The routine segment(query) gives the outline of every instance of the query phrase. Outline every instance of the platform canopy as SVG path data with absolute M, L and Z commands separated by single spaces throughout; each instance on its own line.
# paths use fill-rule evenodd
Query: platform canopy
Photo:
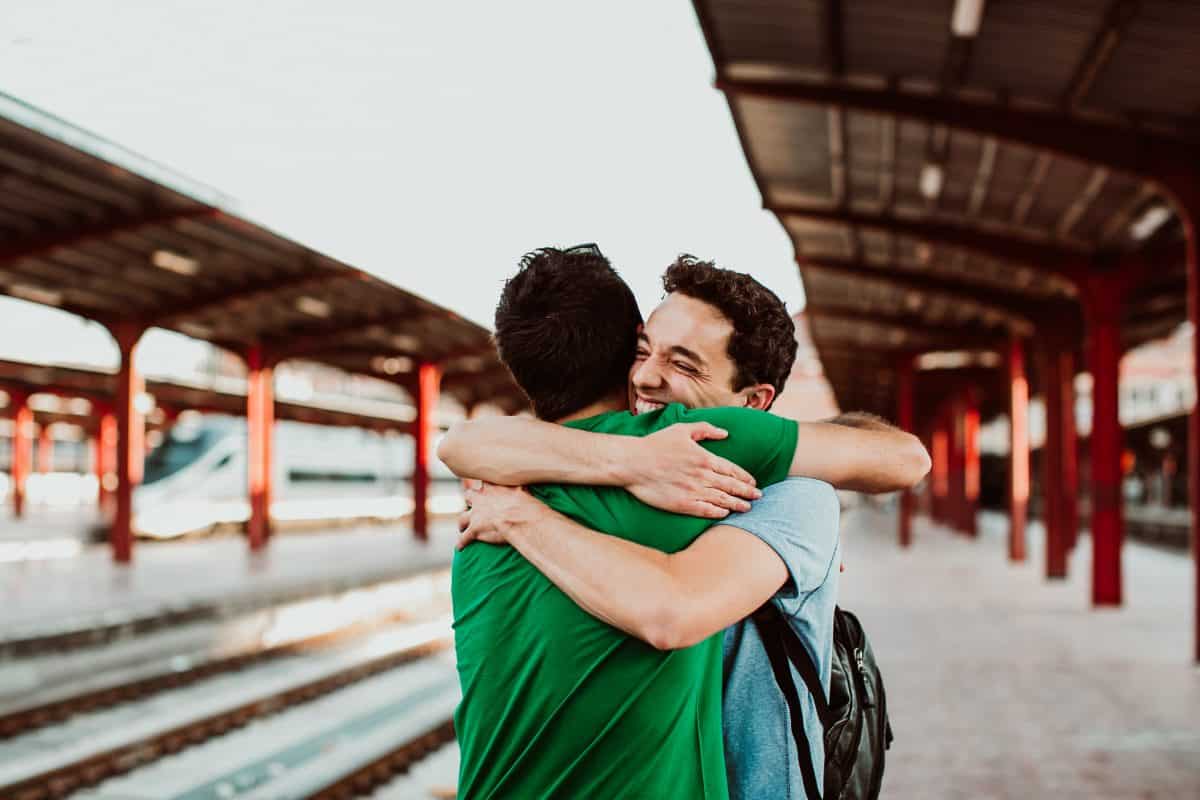
M 33 394 L 50 394 L 72 399 L 81 398 L 88 401 L 80 407 L 70 405 L 57 412 L 35 409 L 35 416 L 47 423 L 66 422 L 78 425 L 93 433 L 100 425 L 100 415 L 94 412 L 94 404 L 114 404 L 117 396 L 117 374 L 75 367 L 36 364 L 0 359 L 0 391 Z M 413 433 L 412 410 L 396 403 L 374 400 L 347 398 L 346 402 L 337 406 L 274 400 L 275 419 L 322 425 L 356 427 L 373 430 Z M 230 388 L 188 384 L 177 380 L 151 380 L 145 380 L 145 386 L 158 405 L 176 411 L 188 410 L 240 416 L 246 415 L 247 393 Z M 0 418 L 11 414 L 10 404 L 0 408 Z
M 498 360 L 488 332 L 451 311 L 231 213 L 228 197 L 10 97 L 0 96 L 0 294 L 64 309 L 115 329 L 120 325 L 173 330 L 243 354 L 256 347 L 269 362 L 299 357 L 410 387 L 420 362 L 440 365 L 443 390 L 467 407 L 490 402 L 512 412 L 524 407 L 524 398 Z
M 998 348 L 1006 338 L 1080 326 L 1082 296 L 1092 275 L 1132 263 L 1146 272 L 1121 307 L 1123 346 L 1131 347 L 1167 333 L 1187 318 L 1185 257 L 1173 186 L 1180 170 L 1191 170 L 1200 150 L 1200 4 L 1183 2 L 996 0 L 853 0 L 695 0 L 696 10 L 764 206 L 775 213 L 793 241 L 807 295 L 813 338 L 840 405 L 890 415 L 895 407 L 893 369 L 896 355 Z

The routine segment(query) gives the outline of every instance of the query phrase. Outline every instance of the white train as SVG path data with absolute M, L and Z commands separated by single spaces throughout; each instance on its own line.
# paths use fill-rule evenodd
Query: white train
M 396 519 L 412 512 L 413 439 L 404 435 L 382 435 L 365 429 L 316 425 L 277 420 L 274 433 L 272 515 L 279 527 L 330 524 L 334 522 L 379 519 Z M 241 417 L 191 413 L 180 418 L 165 440 L 146 457 L 143 481 L 134 492 L 134 528 L 138 535 L 155 538 L 171 538 L 243 522 L 248 517 L 246 420 Z M 454 513 L 462 504 L 459 482 L 435 457 L 430 464 L 431 483 L 429 510 L 433 513 Z

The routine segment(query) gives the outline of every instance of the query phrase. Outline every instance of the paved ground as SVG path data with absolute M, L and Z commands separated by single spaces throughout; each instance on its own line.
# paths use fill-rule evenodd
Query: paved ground
M 133 566 L 115 566 L 107 545 L 91 545 L 74 556 L 0 562 L 0 642 L 91 626 L 111 625 L 130 618 L 186 608 L 198 604 L 243 604 L 263 598 L 323 593 L 450 564 L 455 531 L 453 521 L 444 517 L 433 523 L 433 536 L 428 544 L 418 542 L 404 525 L 380 525 L 276 536 L 262 555 L 252 557 L 243 538 L 231 536 L 188 541 L 135 544 Z
M 842 604 L 861 615 L 884 670 L 896 742 L 891 750 L 882 795 L 886 800 L 928 799 L 1051 798 L 1099 800 L 1105 798 L 1200 798 L 1200 670 L 1192 665 L 1192 568 L 1187 556 L 1125 544 L 1126 608 L 1096 612 L 1089 608 L 1090 539 L 1083 537 L 1071 560 L 1071 579 L 1049 584 L 1043 578 L 1039 528 L 1031 530 L 1031 562 L 1020 565 L 1007 564 L 1004 543 L 1008 525 L 1002 515 L 984 515 L 980 539 L 971 541 L 919 519 L 913 549 L 902 553 L 894 544 L 894 517 L 865 509 L 847 514 L 843 534 L 845 557 Z

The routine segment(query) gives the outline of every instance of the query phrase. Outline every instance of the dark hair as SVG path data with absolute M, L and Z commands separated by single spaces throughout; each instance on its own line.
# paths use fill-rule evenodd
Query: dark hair
M 597 248 L 572 248 L 566 251 L 545 247 L 524 255 L 517 273 L 505 283 L 495 314 L 495 339 L 499 355 L 529 399 L 537 417 L 554 421 L 573 413 L 625 387 L 636 352 L 637 327 L 643 322 L 633 293 Z
M 716 267 L 714 263 L 684 254 L 668 267 L 663 277 L 663 288 L 667 294 L 677 292 L 712 305 L 732 324 L 733 330 L 726 350 L 736 369 L 732 388 L 736 391 L 751 385 L 765 383 L 773 386 L 777 397 L 781 394 L 792 368 L 797 350 L 794 324 L 781 299 L 749 275 Z

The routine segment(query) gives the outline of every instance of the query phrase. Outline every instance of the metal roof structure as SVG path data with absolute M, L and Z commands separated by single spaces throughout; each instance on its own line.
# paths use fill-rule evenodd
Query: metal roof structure
M 1078 330 L 1088 282 L 1119 264 L 1142 272 L 1137 288 L 1123 299 L 1122 344 L 1128 348 L 1165 334 L 1186 319 L 1186 269 L 1181 224 L 1172 204 L 1174 171 L 1195 162 L 1200 138 L 1200 3 L 1109 0 L 970 2 L 965 19 L 953 0 L 917 0 L 900 4 L 879 0 L 696 0 L 695 7 L 745 153 L 766 207 L 775 213 L 793 241 L 809 304 L 813 336 L 840 405 L 890 415 L 895 408 L 894 355 L 1000 346 L 1012 335 L 1028 336 L 1065 325 Z
M 525 400 L 498 360 L 488 331 L 444 308 L 231 213 L 228 198 L 107 141 L 9 97 L 0 94 L 0 294 L 64 309 L 114 328 L 122 324 L 172 330 L 243 354 L 257 346 L 273 361 L 299 357 L 410 387 L 417 363 L 436 363 L 442 368 L 442 388 L 466 407 L 491 402 L 510 412 L 524 407 Z
M 84 398 L 90 403 L 113 404 L 117 395 L 117 374 L 66 366 L 33 364 L 9 360 L 0 360 L 0 391 L 52 394 L 73 398 Z M 377 402 L 369 404 L 361 403 L 362 408 L 336 407 L 311 403 L 299 403 L 275 398 L 275 419 L 324 425 L 345 426 L 410 434 L 413 428 L 413 409 Z M 149 379 L 145 381 L 146 391 L 153 395 L 157 404 L 175 411 L 190 410 L 241 416 L 246 414 L 247 394 L 220 387 L 192 385 L 183 382 Z M 36 416 L 49 422 L 71 422 L 92 433 L 99 427 L 100 415 L 85 405 L 78 413 L 35 411 Z M 0 407 L 0 418 L 11 415 L 11 403 Z

